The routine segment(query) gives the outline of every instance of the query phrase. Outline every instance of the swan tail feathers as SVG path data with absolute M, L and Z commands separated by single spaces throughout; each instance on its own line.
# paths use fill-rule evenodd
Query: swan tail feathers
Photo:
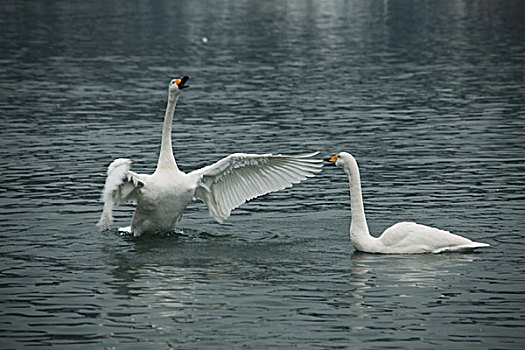
M 469 244 L 460 245 L 456 246 L 444 247 L 437 249 L 431 252 L 433 253 L 454 252 L 466 252 L 474 250 L 479 248 L 490 247 L 490 244 L 477 242 L 473 242 Z

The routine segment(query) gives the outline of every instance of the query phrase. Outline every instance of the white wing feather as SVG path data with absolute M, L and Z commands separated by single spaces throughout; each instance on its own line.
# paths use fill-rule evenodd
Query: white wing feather
M 214 164 L 195 171 L 189 174 L 195 178 L 197 185 L 195 197 L 204 201 L 208 208 L 210 213 L 220 224 L 229 217 L 232 210 L 252 199 L 271 192 L 284 189 L 309 177 L 313 177 L 316 173 L 321 171 L 322 160 L 308 159 L 319 152 L 310 154 L 295 156 L 265 154 L 261 155 L 238 153 L 227 156 Z
M 137 200 L 137 197 L 140 193 L 140 189 L 144 184 L 143 180 L 144 175 L 140 175 L 130 171 L 132 161 L 124 158 L 118 158 L 109 165 L 107 172 L 107 177 L 101 199 L 104 203 L 104 208 L 100 219 L 97 225 L 101 228 L 106 228 L 113 222 L 112 211 L 114 206 L 120 204 Z

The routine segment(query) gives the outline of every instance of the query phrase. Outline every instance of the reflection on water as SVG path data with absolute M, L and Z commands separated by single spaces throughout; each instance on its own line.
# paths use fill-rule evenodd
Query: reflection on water
M 359 317 L 362 318 L 360 331 L 375 330 L 373 341 L 404 341 L 423 340 L 421 334 L 437 328 L 442 332 L 447 332 L 447 341 L 452 342 L 491 343 L 490 336 L 481 335 L 479 330 L 488 325 L 497 329 L 500 337 L 507 338 L 512 334 L 512 328 L 521 324 L 509 319 L 509 311 L 502 298 L 493 294 L 497 290 L 510 295 L 515 293 L 500 284 L 506 284 L 504 277 L 489 281 L 479 280 L 474 276 L 476 262 L 483 259 L 480 254 L 461 254 L 390 256 L 376 255 L 354 252 L 352 257 L 353 269 L 351 285 L 356 287 L 353 295 L 357 301 L 354 306 L 362 310 Z M 479 307 L 478 313 L 468 313 L 468 306 L 474 303 Z M 388 295 L 388 300 L 384 300 L 384 295 Z
M 354 306 L 362 309 L 361 317 L 369 317 L 378 306 L 374 300 L 374 296 L 384 295 L 388 291 L 389 299 L 397 299 L 398 308 L 402 305 L 406 307 L 414 302 L 414 298 L 420 297 L 422 290 L 431 290 L 434 298 L 441 298 L 454 293 L 448 292 L 447 279 L 461 279 L 464 265 L 469 264 L 475 259 L 471 256 L 462 254 L 422 255 L 382 255 L 354 252 L 352 256 L 352 268 L 350 285 L 356 288 L 351 295 L 357 300 Z M 423 304 L 427 304 L 433 300 L 425 300 Z M 384 307 L 384 301 L 380 301 L 381 307 Z
M 155 1 L 150 3 L 45 1 L 2 1 L 0 93 L 0 272 L 0 347 L 185 349 L 200 348 L 437 348 L 521 348 L 524 323 L 524 220 L 525 128 L 523 68 L 525 26 L 522 1 L 317 1 L 295 2 L 261 1 Z M 397 221 L 408 220 L 443 228 L 493 246 L 477 254 L 382 256 L 354 252 L 348 237 L 349 218 L 347 177 L 336 169 L 324 169 L 321 175 L 291 189 L 260 198 L 237 209 L 223 226 L 213 222 L 202 203 L 191 204 L 181 222 L 181 233 L 135 240 L 112 231 L 99 233 L 94 226 L 101 211 L 100 196 L 107 165 L 116 157 L 131 157 L 135 171 L 150 173 L 156 163 L 168 83 L 176 75 L 190 74 L 193 84 L 179 100 L 174 123 L 174 151 L 180 167 L 186 171 L 197 169 L 232 152 L 300 153 L 321 150 L 323 157 L 344 150 L 353 153 L 361 165 L 364 199 L 371 233 L 379 233 Z M 133 208 L 124 205 L 115 212 L 117 225 L 128 226 Z

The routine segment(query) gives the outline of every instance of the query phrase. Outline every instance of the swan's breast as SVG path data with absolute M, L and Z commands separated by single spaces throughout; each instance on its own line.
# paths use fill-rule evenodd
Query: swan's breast
M 141 192 L 142 196 L 138 204 L 145 209 L 149 207 L 150 211 L 159 206 L 164 207 L 168 206 L 176 210 L 183 210 L 193 197 L 196 186 L 187 175 L 179 171 L 161 171 L 152 175 L 144 185 Z

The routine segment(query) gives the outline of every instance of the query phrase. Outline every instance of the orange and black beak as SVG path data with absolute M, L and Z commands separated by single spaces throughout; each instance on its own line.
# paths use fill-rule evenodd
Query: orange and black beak
M 185 85 L 185 83 L 189 80 L 189 76 L 185 76 L 181 79 L 176 79 L 175 82 L 180 90 L 184 89 L 185 88 L 189 87 L 189 85 Z
M 334 155 L 333 157 L 324 159 L 326 165 L 330 165 L 335 166 L 336 163 L 339 157 L 338 155 Z

